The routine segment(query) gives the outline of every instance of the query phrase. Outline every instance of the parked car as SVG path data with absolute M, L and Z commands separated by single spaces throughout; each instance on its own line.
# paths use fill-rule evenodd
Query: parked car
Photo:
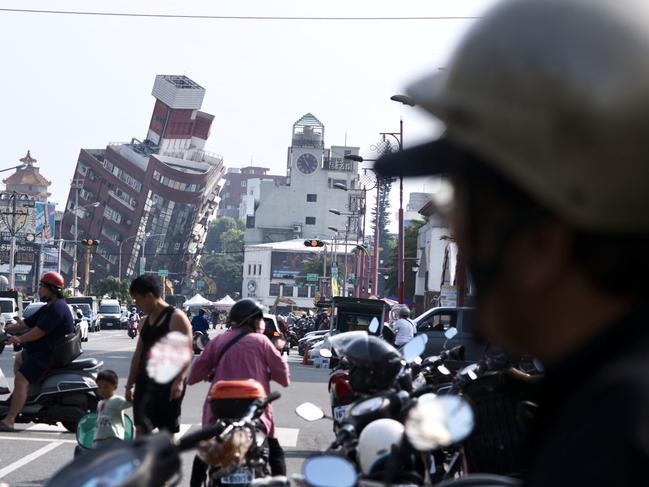
M 99 331 L 99 327 L 97 322 L 95 313 L 92 310 L 90 305 L 86 303 L 78 303 L 74 305 L 80 309 L 85 317 L 89 324 L 89 331 L 94 332 Z
M 14 298 L 0 297 L 0 312 L 5 322 L 8 323 L 17 317 L 19 309 L 15 299 Z
M 46 305 L 46 303 L 40 302 L 32 302 L 24 309 L 23 314 L 23 318 L 27 318 L 31 316 L 37 312 L 40 308 Z M 79 326 L 81 334 L 81 340 L 85 342 L 88 341 L 89 325 L 87 319 L 84 319 L 77 322 Z M 72 305 L 68 305 L 72 314 L 76 322 L 76 313 L 72 307 Z
M 72 305 L 68 305 L 77 325 L 78 325 L 81 333 L 81 342 L 88 342 L 89 330 L 89 323 L 87 319 L 83 315 L 82 311 L 82 318 L 79 318 L 73 306 L 79 307 L 76 305 Z
M 103 299 L 100 304 L 96 320 L 98 322 L 99 328 L 114 328 L 119 329 L 122 325 L 122 311 L 118 300 L 114 299 Z
M 474 308 L 466 307 L 437 307 L 428 310 L 413 320 L 417 328 L 417 334 L 426 333 L 428 340 L 422 358 L 438 354 L 442 351 L 447 340 L 443 333 L 451 327 L 455 327 L 459 333 L 452 339 L 452 346 L 465 345 L 465 361 L 470 362 L 478 362 L 484 355 L 486 345 L 476 343 L 473 332 L 474 316 Z

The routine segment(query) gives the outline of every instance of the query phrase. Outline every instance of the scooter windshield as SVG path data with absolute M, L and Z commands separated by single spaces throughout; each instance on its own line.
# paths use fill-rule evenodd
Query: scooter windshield
M 393 347 L 382 339 L 368 334 L 364 331 L 352 331 L 333 336 L 329 338 L 329 344 L 338 356 L 344 357 L 349 363 L 359 366 L 373 366 L 384 361 L 396 358 L 401 358 L 399 352 Z
M 345 356 L 349 347 L 355 340 L 367 338 L 367 331 L 351 331 L 349 332 L 340 333 L 326 338 L 325 345 L 329 347 L 339 356 Z

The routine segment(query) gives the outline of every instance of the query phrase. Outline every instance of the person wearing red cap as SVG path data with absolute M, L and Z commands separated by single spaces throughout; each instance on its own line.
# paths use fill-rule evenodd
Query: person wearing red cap
M 65 335 L 73 332 L 75 328 L 74 320 L 69 307 L 63 298 L 64 280 L 58 272 L 48 272 L 41 277 L 38 294 L 41 300 L 48 303 L 30 317 L 11 327 L 7 326 L 7 331 L 15 333 L 25 331 L 23 335 L 10 337 L 9 343 L 23 345 L 23 352 L 16 355 L 14 367 L 15 377 L 9 412 L 0 424 L 0 431 L 14 431 L 14 425 L 15 419 L 25 404 L 29 384 L 39 381 L 43 376 L 53 365 L 53 359 L 50 343 Z

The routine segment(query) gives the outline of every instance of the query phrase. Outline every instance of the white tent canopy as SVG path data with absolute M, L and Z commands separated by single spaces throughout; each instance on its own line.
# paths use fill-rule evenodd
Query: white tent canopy
M 190 299 L 184 302 L 182 307 L 194 307 L 211 306 L 212 302 L 203 297 L 200 293 L 198 293 Z
M 237 302 L 228 295 L 225 296 L 225 297 L 213 303 L 214 306 L 221 308 L 229 308 Z

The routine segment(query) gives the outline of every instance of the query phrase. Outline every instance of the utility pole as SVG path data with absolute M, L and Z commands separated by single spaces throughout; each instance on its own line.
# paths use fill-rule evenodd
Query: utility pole
M 18 210 L 16 201 L 18 196 L 28 196 L 21 193 L 14 192 L 13 191 L 10 196 L 11 201 L 10 206 L 11 210 L 1 212 L 3 222 L 8 229 L 10 234 L 10 251 L 9 260 L 10 274 L 9 285 L 10 289 L 15 289 L 15 264 L 16 242 L 16 236 L 18 232 L 23 229 L 27 222 L 27 218 L 24 218 L 21 224 L 18 223 L 16 218 L 18 215 L 26 217 L 27 213 L 22 208 Z M 8 220 L 4 217 L 12 217 Z
M 79 192 L 83 186 L 83 180 L 77 180 L 73 180 L 71 188 L 75 190 L 74 226 L 74 247 L 73 258 L 72 281 L 73 296 L 77 294 L 78 287 L 77 283 L 78 279 L 78 256 L 77 252 L 78 242 L 78 220 L 79 198 Z
M 99 245 L 100 241 L 91 239 L 83 239 L 82 244 L 86 247 L 84 281 L 84 289 L 83 287 L 84 296 L 88 296 L 89 287 L 90 269 L 91 255 L 91 251 L 93 247 Z

